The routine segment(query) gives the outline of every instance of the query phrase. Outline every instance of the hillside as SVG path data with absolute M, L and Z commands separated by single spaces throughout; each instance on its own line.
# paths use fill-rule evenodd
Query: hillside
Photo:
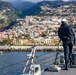
M 27 9 L 23 8 L 22 12 L 23 12 L 20 16 L 20 14 L 18 10 L 19 9 L 13 8 L 15 7 L 11 4 L 7 2 L 0 1 L 0 29 L 4 29 L 3 28 L 5 29 L 3 30 L 8 29 L 15 24 L 12 24 L 16 22 L 14 21 L 21 16 L 24 17 L 27 15 L 34 15 L 47 16 L 47 15 L 52 16 L 54 15 L 59 16 L 67 16 L 71 15 L 71 16 L 74 15 L 76 15 L 76 2 L 70 2 L 56 1 L 48 1 L 42 2 L 44 1 L 40 2 L 37 2 L 39 3 L 35 4 L 31 7 L 26 10 Z M 26 5 L 24 5 L 25 8 Z M 66 7 L 67 4 L 68 7 Z M 74 6 L 74 7 L 71 6 L 75 5 Z M 63 7 L 64 10 L 62 10 Z M 72 13 L 72 15 L 70 14 Z
M 13 7 L 10 3 L 2 1 L 0 1 L 0 29 L 5 27 L 9 25 L 10 22 L 11 24 L 11 22 L 16 20 L 18 17 L 17 15 L 19 14 L 18 10 Z
M 23 11 L 33 6 L 35 4 L 33 2 L 23 1 L 10 1 L 11 4 L 16 8 L 21 11 Z
M 12 10 L 15 14 L 18 14 L 20 12 L 14 7 L 13 6 L 13 5 L 8 2 L 0 1 L 0 10 L 8 8 Z
M 71 3 L 72 2 L 68 2 L 58 1 L 47 1 L 43 2 L 44 1 L 40 2 L 34 5 L 30 8 L 26 10 L 23 11 L 23 14 L 26 15 L 36 15 L 41 14 L 39 13 L 44 11 L 42 9 L 41 6 L 49 6 L 49 8 L 56 8 L 62 5 L 66 5 L 67 3 L 67 5 Z M 75 4 L 75 3 L 74 2 L 74 4 Z

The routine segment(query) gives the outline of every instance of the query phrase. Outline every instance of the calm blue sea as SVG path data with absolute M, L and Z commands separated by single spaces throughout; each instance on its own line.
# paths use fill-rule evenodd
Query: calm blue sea
M 0 75 L 21 75 L 23 71 L 24 67 L 26 63 L 26 61 L 23 61 L 28 59 L 27 54 L 31 53 L 29 52 L 10 52 L 6 53 L 0 54 Z M 53 63 L 55 58 L 56 52 L 36 52 L 36 54 L 34 54 L 38 57 L 36 59 L 35 57 L 35 62 L 38 64 L 40 64 L 42 69 L 44 69 L 52 63 Z

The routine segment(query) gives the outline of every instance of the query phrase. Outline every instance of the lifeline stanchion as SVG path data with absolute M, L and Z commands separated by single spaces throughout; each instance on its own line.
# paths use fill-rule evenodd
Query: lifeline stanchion
M 30 68 L 28 73 L 25 73 L 26 69 L 28 63 L 26 63 L 26 65 L 23 71 L 23 74 L 20 75 L 41 75 L 41 69 L 40 64 L 35 64 L 34 61 L 35 55 L 36 47 L 35 45 L 31 52 L 31 55 L 29 56 L 31 59 L 29 62 L 31 63 Z
M 32 49 L 31 53 L 28 55 L 26 55 L 30 57 L 29 58 L 26 63 L 26 65 L 23 71 L 23 74 L 25 74 L 26 67 L 28 64 L 30 60 L 32 55 L 33 49 Z
M 31 61 L 31 65 L 33 63 L 35 54 L 35 49 L 34 51 L 35 46 L 33 46 L 32 49 L 31 53 L 26 56 L 29 56 L 29 58 L 26 63 L 26 66 L 24 67 L 23 74 L 25 74 L 25 72 L 26 68 L 29 63 Z M 30 64 L 30 68 L 31 70 L 31 66 Z M 30 70 L 29 73 L 31 72 Z M 30 60 L 30 59 L 31 59 L 31 60 Z
M 58 45 L 58 47 L 55 59 L 54 64 L 55 66 L 57 63 L 57 59 L 59 52 L 59 48 L 61 40 L 59 40 Z
M 32 64 L 34 64 L 34 60 L 36 48 L 35 46 L 32 53 L 32 58 L 30 68 L 29 74 L 34 74 L 32 68 Z
M 61 69 L 57 64 L 58 53 L 59 51 L 60 40 L 59 39 L 58 47 L 55 59 L 54 63 L 51 65 L 49 65 L 51 66 L 46 69 L 54 72 L 59 72 Z

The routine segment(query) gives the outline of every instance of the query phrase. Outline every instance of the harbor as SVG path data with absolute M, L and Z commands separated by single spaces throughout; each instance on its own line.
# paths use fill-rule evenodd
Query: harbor
M 76 0 L 0 0 L 0 75 L 76 75 Z
M 1 62 L 0 67 L 0 75 L 27 75 L 22 73 L 27 73 L 27 71 L 29 71 L 27 67 L 31 65 L 31 64 L 27 64 L 28 60 L 29 61 L 33 64 L 32 65 L 37 65 L 38 66 L 39 64 L 41 69 L 40 70 L 41 74 L 39 75 L 75 75 L 76 71 L 75 72 L 76 66 L 76 65 L 75 65 L 70 66 L 69 64 L 69 70 L 67 71 L 68 70 L 64 70 L 64 64 L 65 63 L 61 64 L 60 63 L 60 57 L 63 52 L 61 51 L 59 51 L 57 58 L 57 62 L 59 62 L 59 64 L 56 66 L 58 66 L 62 69 L 57 71 L 47 70 L 47 68 L 48 68 L 53 65 L 54 65 L 55 59 L 57 52 L 55 51 L 49 51 L 51 52 L 47 51 L 42 51 L 36 52 L 37 48 L 44 48 L 42 49 L 46 48 L 46 47 L 38 47 L 40 46 L 33 47 L 29 47 L 27 46 L 28 47 L 23 47 L 21 48 L 25 48 L 29 49 L 30 48 L 31 52 L 22 51 L 24 52 L 21 51 L 17 52 L 19 51 L 4 52 L 1 54 L 0 55 L 0 64 Z M 55 48 L 54 49 L 59 47 L 48 47 L 47 46 L 47 49 L 51 48 Z M 35 53 L 30 53 L 33 51 Z M 58 48 L 62 48 L 62 46 Z M 17 49 L 20 47 L 16 47 Z M 28 57 L 29 55 L 30 57 L 31 58 Z M 24 69 L 27 68 L 26 70 Z M 74 52 L 75 54 L 75 51 Z
M 21 75 L 23 71 L 26 61 L 27 60 L 28 60 L 27 54 L 31 52 L 5 52 L 7 53 L 0 54 L 0 75 Z M 57 72 L 49 71 L 45 71 L 46 68 L 50 66 L 51 63 L 52 65 L 55 59 L 56 52 L 36 52 L 35 56 L 38 58 L 35 58 L 34 62 L 36 62 L 36 64 L 40 64 L 41 68 L 41 75 L 75 75 L 76 71 L 76 66 L 72 67 L 69 66 L 69 70 L 68 71 L 64 70 L 64 65 L 60 65 L 61 69 L 61 71 Z

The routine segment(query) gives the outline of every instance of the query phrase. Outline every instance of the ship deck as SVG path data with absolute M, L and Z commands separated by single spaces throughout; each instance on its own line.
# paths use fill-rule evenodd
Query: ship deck
M 62 70 L 58 72 L 47 71 L 43 72 L 42 71 L 42 75 L 76 75 L 76 65 L 74 66 L 72 66 L 67 69 L 69 70 L 64 70 L 64 67 L 61 67 Z

